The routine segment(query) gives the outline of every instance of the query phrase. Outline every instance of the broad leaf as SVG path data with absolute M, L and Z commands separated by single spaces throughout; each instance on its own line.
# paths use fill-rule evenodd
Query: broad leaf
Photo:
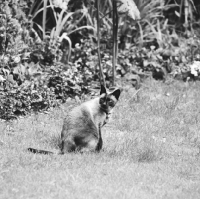
M 140 13 L 134 1 L 132 0 L 115 0 L 119 3 L 118 10 L 119 13 L 123 14 L 127 13 L 133 20 L 140 19 Z
M 6 80 L 1 74 L 0 77 L 0 82 L 4 82 Z

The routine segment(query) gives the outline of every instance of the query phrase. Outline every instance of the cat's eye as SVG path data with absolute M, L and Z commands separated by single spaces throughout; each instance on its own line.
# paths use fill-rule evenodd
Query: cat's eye
M 109 102 L 108 100 L 108 105 L 112 107 L 114 107 L 114 103 L 111 99 Z
M 104 98 L 100 98 L 100 99 L 99 103 L 102 104 L 106 101 L 105 100 Z

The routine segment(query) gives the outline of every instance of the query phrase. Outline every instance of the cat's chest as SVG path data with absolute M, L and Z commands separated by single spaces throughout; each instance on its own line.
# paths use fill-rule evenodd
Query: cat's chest
M 106 117 L 103 124 L 104 125 L 108 123 L 111 116 L 111 113 L 107 113 L 109 114 L 106 114 Z
M 89 114 L 91 118 L 95 125 L 95 126 L 99 126 L 99 124 L 102 126 L 106 124 L 108 121 L 110 117 L 110 113 L 105 113 L 107 112 L 102 111 L 101 107 L 99 105 L 99 100 L 97 99 L 93 99 L 95 100 L 92 100 L 84 104 L 85 108 L 84 108 Z
M 100 123 L 102 127 L 108 119 L 107 114 L 105 113 L 98 113 L 100 114 L 96 114 L 92 117 L 94 118 L 94 122 L 96 125 L 97 127 Z

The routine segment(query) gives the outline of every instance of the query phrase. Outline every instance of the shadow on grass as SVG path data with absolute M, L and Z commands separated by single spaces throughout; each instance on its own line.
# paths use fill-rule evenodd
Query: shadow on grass
M 115 157 L 125 159 L 129 161 L 138 162 L 149 163 L 157 161 L 160 161 L 163 157 L 163 146 L 160 144 L 156 143 L 153 139 L 143 140 L 138 141 L 137 139 L 133 140 L 127 140 L 119 145 L 109 150 L 105 150 L 105 151 L 110 157 L 115 158 Z
M 51 147 L 56 149 L 60 149 L 61 147 L 61 140 L 60 135 L 51 135 L 51 137 L 50 135 L 48 139 L 46 139 L 46 143 Z

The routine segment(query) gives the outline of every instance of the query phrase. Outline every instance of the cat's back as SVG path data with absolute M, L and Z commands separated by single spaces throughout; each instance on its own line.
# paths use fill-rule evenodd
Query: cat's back
M 65 123 L 67 123 L 69 125 L 80 125 L 84 122 L 92 121 L 93 119 L 93 113 L 97 107 L 94 107 L 98 105 L 97 101 L 98 99 L 94 98 L 96 99 L 92 99 L 81 104 L 80 105 L 73 108 L 68 112 L 65 118 Z

